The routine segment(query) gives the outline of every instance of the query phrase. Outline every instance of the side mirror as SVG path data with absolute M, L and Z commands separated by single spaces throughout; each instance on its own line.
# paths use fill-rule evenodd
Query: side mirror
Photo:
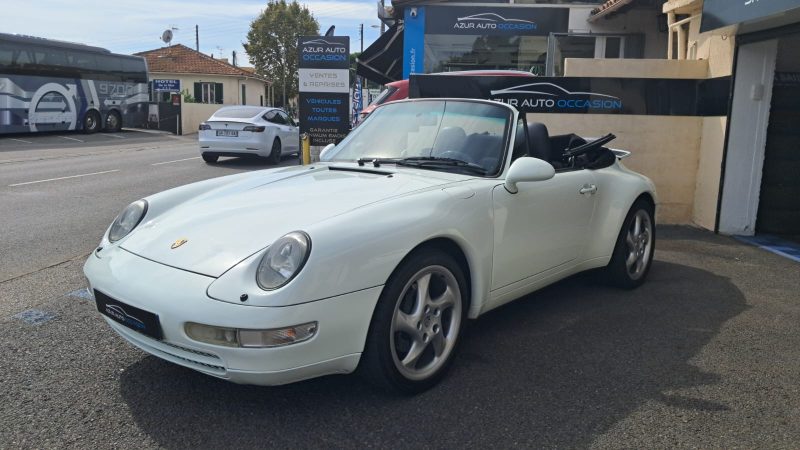
M 334 148 L 336 146 L 332 143 L 324 147 L 320 152 L 319 156 L 320 160 L 322 160 L 327 152 Z
M 532 182 L 549 180 L 555 176 L 555 168 L 550 164 L 540 159 L 531 157 L 521 157 L 513 162 L 506 177 L 505 186 L 506 190 L 513 194 L 518 192 L 517 184 L 521 182 Z

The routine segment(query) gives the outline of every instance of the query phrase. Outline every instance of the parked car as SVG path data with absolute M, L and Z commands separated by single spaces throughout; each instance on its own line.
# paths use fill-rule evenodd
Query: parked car
M 618 159 L 629 154 L 604 147 L 613 135 L 589 142 L 575 135 L 549 136 L 545 125 L 529 122 L 511 106 L 493 101 L 456 99 L 416 99 L 382 105 L 338 145 L 326 148 L 319 163 L 231 175 L 182 186 L 131 203 L 114 221 L 83 268 L 102 316 L 111 328 L 130 343 L 167 361 L 237 383 L 276 385 L 329 374 L 360 371 L 372 382 L 403 392 L 420 392 L 441 380 L 452 360 L 466 321 L 577 272 L 601 268 L 608 283 L 631 289 L 643 283 L 651 266 L 655 244 L 655 190 L 652 181 L 625 168 Z
M 216 163 L 220 156 L 238 156 L 255 155 L 266 158 L 272 164 L 279 164 L 282 155 L 299 153 L 299 130 L 292 118 L 280 109 L 269 107 L 239 106 L 227 106 L 219 109 L 206 121 L 199 125 L 199 145 L 202 158 L 208 163 Z
M 384 90 L 366 107 L 360 112 L 360 121 L 367 117 L 375 108 L 385 103 L 404 99 L 408 98 L 409 82 L 408 78 L 386 84 Z M 504 76 L 527 77 L 533 77 L 537 76 L 529 72 L 512 70 L 475 70 L 473 71 L 460 71 L 436 73 L 433 75 L 454 76 Z

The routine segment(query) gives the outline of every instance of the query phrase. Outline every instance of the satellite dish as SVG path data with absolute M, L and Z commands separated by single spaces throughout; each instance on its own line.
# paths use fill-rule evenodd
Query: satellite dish
M 171 42 L 173 38 L 173 33 L 171 29 L 167 29 L 162 33 L 161 40 L 167 44 L 169 45 Z

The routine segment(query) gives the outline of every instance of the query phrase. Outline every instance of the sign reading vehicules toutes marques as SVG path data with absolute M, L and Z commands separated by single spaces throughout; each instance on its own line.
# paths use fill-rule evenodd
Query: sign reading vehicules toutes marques
M 298 39 L 299 98 L 300 132 L 309 134 L 312 145 L 324 145 L 341 141 L 350 130 L 349 111 L 349 36 L 303 36 Z

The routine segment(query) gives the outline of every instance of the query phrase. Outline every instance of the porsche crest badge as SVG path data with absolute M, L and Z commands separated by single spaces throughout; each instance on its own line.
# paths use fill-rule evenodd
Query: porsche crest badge
M 184 238 L 182 238 L 175 241 L 171 244 L 170 248 L 174 250 L 188 242 L 188 240 Z

